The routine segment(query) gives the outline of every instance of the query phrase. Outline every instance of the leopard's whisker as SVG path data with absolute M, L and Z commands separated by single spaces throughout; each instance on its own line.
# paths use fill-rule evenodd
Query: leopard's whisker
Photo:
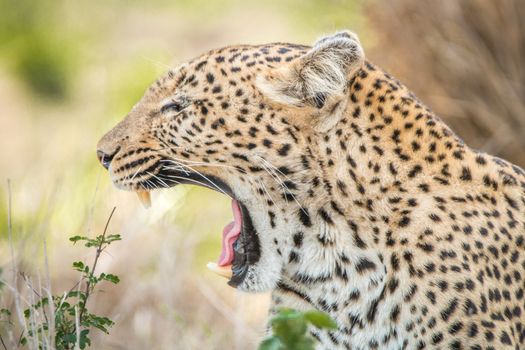
M 222 193 L 228 196 L 230 196 L 229 195 L 210 179 L 206 176 L 198 171 L 194 169 L 191 169 L 191 170 L 199 175 L 204 179 L 211 185 L 216 189 Z M 171 169 L 171 167 L 165 167 L 165 169 Z M 210 186 L 205 186 L 208 187 Z M 186 179 L 188 179 L 187 177 Z
M 264 192 L 269 199 L 276 207 L 280 209 L 280 207 L 275 201 L 269 192 L 267 188 L 264 183 L 264 181 L 260 180 L 261 185 Z
M 201 181 L 196 180 L 174 175 L 166 174 L 164 176 L 171 179 L 177 179 L 182 180 L 185 182 L 190 182 L 194 184 L 200 185 L 204 187 L 208 187 L 210 186 Z M 218 191 L 219 191 L 223 194 L 229 197 L 229 195 L 221 189 L 217 187 Z
M 201 162 L 195 161 L 186 160 L 170 156 L 171 159 L 163 159 L 160 161 L 165 162 L 172 162 L 177 161 L 183 164 L 185 163 L 190 164 L 196 166 L 218 167 L 221 167 L 229 169 L 236 169 L 235 167 L 222 164 L 212 163 Z
M 269 168 L 263 163 L 262 165 L 264 170 L 268 173 L 271 177 L 278 185 L 283 193 L 284 189 L 282 182 L 277 178 L 275 176 Z M 288 204 L 288 200 L 286 196 L 284 196 L 284 199 L 287 204 Z
M 306 214 L 307 212 L 299 202 L 295 196 L 286 185 L 280 178 L 278 174 L 275 173 L 276 170 L 279 170 L 276 167 L 264 158 L 260 156 L 256 156 L 262 161 L 263 168 L 270 174 L 281 187 L 282 190 L 284 194 L 284 199 L 288 204 L 288 200 L 286 194 L 289 194 L 293 199 L 302 211 Z M 274 170 L 272 172 L 268 171 L 270 170 Z M 294 182 L 290 180 L 292 183 Z M 285 176 L 287 175 L 282 174 Z
M 187 168 L 196 173 L 202 177 L 207 181 L 214 187 L 226 195 L 227 195 L 225 192 L 210 179 L 208 177 L 192 167 L 189 166 L 176 161 L 172 161 L 176 164 L 184 167 Z M 166 169 L 170 169 L 169 167 L 165 167 Z
M 146 172 L 147 174 L 156 179 L 163 185 L 167 188 L 168 187 L 170 186 L 158 176 L 150 172 Z
M 143 166 L 139 166 L 139 167 L 135 172 L 132 177 L 128 180 L 127 178 L 124 178 L 125 180 L 130 182 L 133 181 L 133 180 L 141 170 Z

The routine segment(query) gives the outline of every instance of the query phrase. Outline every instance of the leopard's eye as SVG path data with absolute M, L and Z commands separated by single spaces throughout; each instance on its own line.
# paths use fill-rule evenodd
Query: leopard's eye
M 164 113 L 168 111 L 172 111 L 179 112 L 183 110 L 183 108 L 181 104 L 176 102 L 173 102 L 166 104 L 161 107 L 161 113 Z
M 181 111 L 189 105 L 188 100 L 184 98 L 179 99 L 167 101 L 161 108 L 159 112 L 164 113 L 171 111 L 175 112 L 179 112 Z

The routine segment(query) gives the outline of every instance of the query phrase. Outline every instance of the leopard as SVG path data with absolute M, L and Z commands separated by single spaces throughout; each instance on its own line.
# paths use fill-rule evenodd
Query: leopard
M 234 45 L 212 50 L 171 69 L 152 84 L 123 120 L 101 138 L 97 146 L 97 156 L 118 189 L 137 192 L 147 204 L 151 191 L 181 184 L 203 186 L 231 197 L 234 220 L 223 232 L 221 258 L 209 267 L 227 278 L 229 286 L 248 293 L 271 293 L 270 316 L 285 308 L 326 312 L 337 324 L 336 330 L 308 328 L 319 349 L 513 349 L 525 349 L 525 172 L 519 166 L 466 145 L 464 141 L 397 79 L 365 58 L 364 50 L 357 35 L 345 29 L 317 40 L 312 46 L 279 42 L 259 45 Z

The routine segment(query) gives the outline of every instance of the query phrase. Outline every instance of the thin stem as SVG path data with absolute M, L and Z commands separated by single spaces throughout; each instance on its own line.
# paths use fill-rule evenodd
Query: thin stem
M 25 338 L 24 333 L 25 335 L 25 330 L 22 330 L 20 336 L 19 335 L 18 345 L 19 347 L 22 343 L 22 340 Z M 28 332 L 27 332 L 28 334 L 30 333 Z
M 103 232 L 103 238 L 105 238 L 110 221 L 116 209 L 116 207 L 113 207 L 113 208 L 107 221 Z
M 0 341 L 4 349 L 7 350 L 6 344 L 5 343 L 1 335 L 0 336 Z
M 8 218 L 8 239 L 10 243 L 10 248 L 11 256 L 12 260 L 13 270 L 14 272 L 16 268 L 14 250 L 12 239 L 12 198 L 11 187 L 11 183 L 10 179 L 7 180 L 8 198 L 8 215 L 7 220 Z M 16 273 L 14 273 L 15 278 L 14 283 L 15 281 L 14 285 L 16 286 Z
M 109 224 L 114 213 L 116 209 L 114 206 L 107 221 L 99 245 L 97 246 L 95 258 L 91 269 L 88 275 L 94 276 L 95 271 L 99 258 L 101 254 L 104 249 L 103 246 L 105 242 L 105 238 Z M 79 319 L 79 323 L 81 326 L 84 312 L 86 309 L 87 302 L 89 297 L 91 293 L 91 282 L 89 278 L 87 279 L 85 290 L 85 297 L 83 306 L 80 311 Z
M 49 266 L 47 251 L 47 245 L 45 237 L 43 243 L 45 263 L 45 269 L 47 288 L 48 305 L 50 317 L 50 323 L 48 320 L 48 332 L 50 348 L 55 348 L 55 306 L 52 294 L 52 289 Z M 44 312 L 45 315 L 45 308 L 43 308 Z M 46 316 L 46 322 L 47 320 L 47 314 Z

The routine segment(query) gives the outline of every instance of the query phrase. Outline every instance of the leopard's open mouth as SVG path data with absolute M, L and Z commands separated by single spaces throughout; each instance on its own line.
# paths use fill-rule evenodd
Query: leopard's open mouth
M 232 198 L 233 221 L 224 227 L 222 235 L 222 247 L 220 256 L 216 263 L 208 262 L 208 268 L 214 272 L 229 279 L 228 284 L 233 287 L 240 285 L 246 277 L 249 266 L 257 263 L 260 257 L 260 248 L 258 234 L 255 229 L 253 222 L 248 209 L 242 202 L 236 199 L 233 191 L 224 181 L 215 176 L 205 175 L 190 170 L 184 171 L 162 168 L 158 174 L 148 180 L 148 188 L 153 184 L 158 188 L 163 188 L 172 187 L 179 184 L 188 184 L 199 185 L 225 194 Z M 136 190 L 140 200 L 148 208 L 151 204 L 150 193 L 146 190 Z M 142 187 L 139 182 L 138 187 Z

